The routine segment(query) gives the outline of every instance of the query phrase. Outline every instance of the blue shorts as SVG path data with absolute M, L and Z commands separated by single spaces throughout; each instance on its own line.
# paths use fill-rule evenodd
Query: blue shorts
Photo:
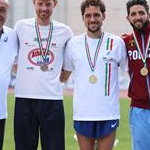
M 144 109 L 133 107 L 132 107 L 130 111 L 130 125 L 132 137 L 132 150 L 150 150 L 150 109 Z
M 114 120 L 98 121 L 74 121 L 74 128 L 77 134 L 79 134 L 90 138 L 94 138 L 97 139 L 105 136 L 110 134 L 112 131 L 116 130 L 116 129 L 119 125 L 119 120 L 117 119 L 118 120 Z
M 20 98 L 16 98 L 15 105 L 14 127 L 15 145 L 15 150 L 37 150 L 37 148 L 39 141 L 39 135 L 40 137 L 41 145 L 41 149 L 44 150 L 65 150 L 65 145 L 64 124 L 65 126 L 64 118 L 64 114 L 63 101 L 61 100 L 52 100 L 34 99 Z

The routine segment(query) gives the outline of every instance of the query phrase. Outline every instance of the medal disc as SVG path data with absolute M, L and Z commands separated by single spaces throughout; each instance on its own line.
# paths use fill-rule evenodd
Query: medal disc
M 46 64 L 42 64 L 40 67 L 43 72 L 46 72 L 48 70 L 48 66 Z
M 148 73 L 148 69 L 145 67 L 143 67 L 140 72 L 142 76 L 146 76 Z
M 95 75 L 91 75 L 89 78 L 89 82 L 93 84 L 97 82 L 97 77 Z

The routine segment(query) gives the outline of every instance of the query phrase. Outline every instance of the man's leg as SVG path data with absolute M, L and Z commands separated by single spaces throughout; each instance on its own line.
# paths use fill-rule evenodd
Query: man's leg
M 98 139 L 98 150 L 112 150 L 113 148 L 114 143 L 116 135 L 116 130 L 115 130 L 110 133 L 110 134 Z
M 0 122 L 0 150 L 4 149 L 3 148 L 3 143 L 4 137 L 5 123 L 5 119 L 1 119 Z
M 94 150 L 95 144 L 95 139 L 94 138 L 90 138 L 79 134 L 77 134 L 78 141 L 80 149 L 81 150 Z
M 132 109 L 131 107 L 130 116 L 130 125 L 132 137 L 132 149 L 135 150 L 146 150 L 150 149 L 150 109 L 144 109 L 133 107 Z
M 98 139 L 97 142 L 98 142 L 98 146 L 97 150 L 112 150 L 113 148 L 114 143 L 116 134 L 116 130 L 115 130 L 110 133 L 110 134 Z M 94 150 L 95 143 L 95 139 L 93 138 L 89 138 L 82 135 L 77 134 L 78 140 L 79 145 L 81 150 Z
M 64 132 L 65 128 L 65 123 L 64 112 L 63 101 L 61 100 L 42 100 L 40 106 L 41 106 L 40 109 L 41 109 L 39 115 L 40 128 L 41 144 L 42 150 L 65 150 L 65 136 Z
M 36 116 L 36 112 L 37 104 L 38 104 L 36 100 L 17 98 L 16 97 L 15 108 L 14 124 L 14 128 L 15 146 L 15 150 L 37 150 L 39 134 L 38 136 L 38 122 Z

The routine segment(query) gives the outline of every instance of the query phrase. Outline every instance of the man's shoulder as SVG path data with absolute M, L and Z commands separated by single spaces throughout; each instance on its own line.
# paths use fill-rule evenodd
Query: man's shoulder
M 4 32 L 6 31 L 13 32 L 13 29 L 7 26 L 3 26 Z
M 54 25 L 54 26 L 67 27 L 69 26 L 61 22 L 54 20 L 52 20 L 52 21 Z
M 124 41 L 128 41 L 132 39 L 133 39 L 133 34 L 131 32 L 130 34 L 124 33 L 126 34 L 122 34 L 121 37 Z
M 108 40 L 111 41 L 113 41 L 113 43 L 118 45 L 118 44 L 123 42 L 122 38 L 119 36 L 113 33 L 108 32 L 104 32 L 104 37 L 105 41 L 109 42 L 108 41 Z
M 52 20 L 54 28 L 57 30 L 61 29 L 62 30 L 71 30 L 71 28 L 67 25 L 63 23 L 59 22 L 55 20 Z
M 122 39 L 123 39 L 126 46 L 127 50 L 134 50 L 136 47 L 135 41 L 133 35 L 133 33 L 129 34 L 124 34 L 122 35 Z
M 85 39 L 85 37 L 86 33 L 81 33 L 83 34 L 79 34 L 73 37 L 73 39 Z
M 85 33 L 77 35 L 70 39 L 70 42 L 79 42 L 77 41 L 81 42 L 85 40 Z
M 15 31 L 11 28 L 7 26 L 3 26 L 4 33 L 8 35 L 8 34 L 10 35 L 13 34 L 11 35 L 15 34 Z
M 26 19 L 22 19 L 17 21 L 16 24 L 17 25 L 22 25 L 26 24 L 33 25 L 35 24 L 35 18 L 30 18 Z
M 117 35 L 113 33 L 108 32 L 104 32 L 104 36 L 107 38 L 113 39 L 116 40 L 120 40 L 121 38 Z

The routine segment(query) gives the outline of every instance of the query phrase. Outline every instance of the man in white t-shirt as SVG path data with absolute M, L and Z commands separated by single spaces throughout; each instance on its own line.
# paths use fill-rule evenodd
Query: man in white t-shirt
M 105 4 L 100 0 L 85 0 L 81 5 L 81 12 L 83 20 L 87 29 L 87 32 L 73 38 L 68 42 L 65 52 L 65 56 L 63 70 L 60 79 L 63 83 L 67 80 L 72 70 L 74 74 L 74 80 L 75 84 L 74 88 L 73 107 L 73 111 L 74 127 L 77 134 L 79 145 L 81 150 L 94 150 L 94 145 L 97 140 L 98 146 L 98 150 L 112 150 L 115 138 L 117 128 L 119 124 L 120 112 L 119 113 L 118 80 L 118 65 L 125 70 L 126 62 L 126 54 L 125 47 L 124 43 L 121 38 L 114 35 L 110 33 L 102 31 L 101 27 L 103 22 L 105 18 Z
M 7 92 L 10 81 L 11 75 L 11 71 L 14 60 L 17 53 L 17 37 L 14 31 L 11 29 L 5 26 L 4 25 L 7 15 L 8 10 L 9 8 L 9 4 L 7 0 L 0 0 L 0 150 L 2 150 L 3 144 L 4 135 L 5 121 L 7 117 Z
M 51 17 L 53 10 L 57 3 L 57 0 L 33 0 L 34 5 L 36 13 L 36 17 L 28 19 L 23 19 L 17 22 L 15 26 L 15 30 L 17 34 L 19 43 L 19 50 L 17 72 L 16 78 L 15 93 L 16 100 L 15 107 L 14 127 L 15 143 L 15 150 L 37 150 L 38 143 L 40 135 L 40 138 L 42 150 L 65 150 L 64 137 L 64 121 L 63 94 L 61 83 L 59 79 L 62 67 L 64 50 L 68 41 L 72 36 L 72 32 L 70 28 L 63 24 L 51 19 Z

